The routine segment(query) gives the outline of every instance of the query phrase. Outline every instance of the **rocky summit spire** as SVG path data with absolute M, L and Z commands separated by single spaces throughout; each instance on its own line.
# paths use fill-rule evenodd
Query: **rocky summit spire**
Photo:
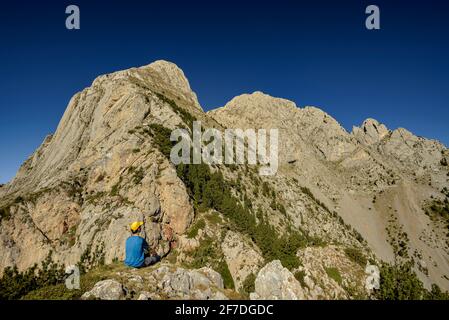
M 190 101 L 196 106 L 201 109 L 201 108 L 196 95 L 192 90 L 190 86 L 189 82 L 184 73 L 177 65 L 171 62 L 163 60 L 158 60 L 142 68 L 145 69 L 151 69 L 157 72 L 165 83 L 167 85 L 171 87 L 179 94 L 183 95 L 186 99 Z
M 363 123 L 361 127 L 353 127 L 353 135 L 361 142 L 370 145 L 378 142 L 388 135 L 389 131 L 385 125 L 380 123 L 376 120 L 371 118 L 367 118 Z

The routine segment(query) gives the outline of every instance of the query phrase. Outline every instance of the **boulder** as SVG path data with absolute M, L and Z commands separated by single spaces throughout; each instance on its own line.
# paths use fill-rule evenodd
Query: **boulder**
M 262 268 L 258 274 L 255 283 L 255 292 L 250 293 L 250 300 L 305 300 L 305 293 L 299 282 L 289 270 L 283 267 L 279 260 L 274 260 Z

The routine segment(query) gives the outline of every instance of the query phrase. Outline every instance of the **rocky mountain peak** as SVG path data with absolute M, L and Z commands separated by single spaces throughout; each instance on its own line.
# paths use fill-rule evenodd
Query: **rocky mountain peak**
M 173 87 L 173 88 L 186 94 L 191 94 L 192 92 L 189 82 L 184 73 L 177 65 L 171 62 L 163 60 L 158 60 L 144 67 L 144 69 L 151 69 L 157 72 L 166 83 Z
M 384 124 L 380 123 L 376 120 L 371 118 L 367 118 L 360 127 L 354 127 L 352 132 L 355 137 L 361 142 L 368 145 L 374 144 L 380 141 L 387 136 L 390 131 L 388 129 Z
M 274 97 L 264 93 L 260 91 L 256 91 L 250 94 L 243 94 L 235 97 L 225 105 L 222 109 L 233 109 L 234 113 L 237 109 L 268 111 L 268 112 L 285 107 L 288 109 L 292 110 L 296 109 L 296 104 L 293 102 L 286 99 Z

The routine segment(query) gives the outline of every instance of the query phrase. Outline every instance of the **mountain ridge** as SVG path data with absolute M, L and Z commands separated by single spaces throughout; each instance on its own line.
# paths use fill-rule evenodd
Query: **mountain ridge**
M 132 219 L 145 221 L 145 234 L 151 246 L 164 258 L 176 252 L 176 263 L 193 263 L 196 254 L 209 241 L 218 242 L 218 256 L 223 257 L 227 267 L 206 260 L 205 265 L 227 269 L 234 284 L 241 289 L 246 278 L 259 271 L 268 258 L 261 239 L 254 242 L 245 230 L 226 230 L 225 226 L 233 225 L 232 218 L 212 207 L 203 208 L 187 179 L 167 158 L 164 133 L 178 127 L 189 128 L 194 120 L 201 120 L 205 127 L 226 128 L 280 129 L 279 170 L 275 177 L 259 177 L 247 166 L 233 168 L 222 165 L 205 170 L 212 176 L 214 171 L 219 171 L 235 202 L 241 204 L 255 226 L 274 228 L 280 237 L 291 229 L 305 237 L 310 245 L 299 250 L 296 257 L 282 257 L 296 265 L 300 258 L 305 265 L 316 265 L 312 255 L 322 255 L 318 242 L 335 257 L 340 256 L 339 250 L 355 248 L 374 261 L 413 261 L 413 269 L 427 288 L 435 283 L 447 290 L 449 286 L 449 245 L 445 231 L 444 219 L 430 209 L 435 199 L 445 200 L 443 190 L 449 186 L 447 164 L 449 153 L 444 144 L 416 136 L 404 129 L 390 130 L 376 120 L 369 118 L 349 132 L 327 113 L 316 107 L 299 107 L 292 101 L 267 95 L 259 91 L 234 97 L 224 107 L 204 112 L 183 71 L 170 62 L 160 60 L 146 66 L 124 70 L 97 77 L 89 87 L 73 96 L 55 133 L 46 137 L 42 144 L 24 163 L 13 180 L 0 188 L 0 208 L 2 215 L 0 230 L 0 269 L 14 265 L 24 270 L 41 261 L 52 251 L 56 260 L 65 263 L 76 263 L 84 256 L 102 257 L 106 263 L 123 258 L 126 227 Z M 323 265 L 323 275 L 297 266 L 291 271 L 308 273 L 311 287 L 302 297 L 327 297 L 351 295 L 341 285 L 337 286 L 331 281 L 322 284 L 317 278 L 328 279 L 324 272 L 329 266 Z M 188 236 L 200 221 L 206 221 L 196 235 Z M 360 282 L 362 276 L 358 267 L 351 266 Z M 252 251 L 248 262 L 243 258 L 248 249 Z M 332 263 L 343 267 L 335 258 Z M 270 268 L 279 269 L 274 263 Z

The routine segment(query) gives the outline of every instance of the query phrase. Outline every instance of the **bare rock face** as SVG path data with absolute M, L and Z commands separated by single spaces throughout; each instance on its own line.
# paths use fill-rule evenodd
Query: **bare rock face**
M 365 144 L 370 145 L 380 142 L 383 138 L 389 134 L 389 130 L 387 128 L 384 124 L 380 124 L 377 120 L 373 119 L 366 119 L 363 123 L 361 128 L 355 127 L 353 129 L 353 135 L 361 142 Z
M 312 152 L 330 161 L 337 161 L 345 154 L 354 150 L 351 139 L 345 130 L 331 117 L 320 109 L 313 107 L 308 107 L 300 109 L 292 102 L 285 99 L 275 98 L 261 92 L 237 96 L 223 107 L 209 112 L 210 116 L 228 128 L 279 129 L 279 152 L 282 162 L 288 162 L 300 158 L 302 154 Z M 303 145 L 306 140 L 309 146 Z
M 233 278 L 234 283 L 237 290 L 241 289 L 244 280 L 251 274 L 256 274 L 259 269 L 262 265 L 264 261 L 260 253 L 248 244 L 242 236 L 237 233 L 230 231 L 229 230 L 222 243 L 222 248 L 228 267 Z
M 175 90 L 177 94 L 181 94 L 183 98 L 201 110 L 201 107 L 198 101 L 196 94 L 191 90 L 190 85 L 182 70 L 178 66 L 173 63 L 166 61 L 162 60 L 158 60 L 150 64 L 146 68 L 153 70 L 160 76 L 167 85 Z
M 349 246 L 359 246 L 348 233 L 348 224 L 355 231 L 354 236 L 358 239 L 364 239 L 369 247 L 379 258 L 390 262 L 394 260 L 394 252 L 390 237 L 386 231 L 394 224 L 402 225 L 409 238 L 408 251 L 415 255 L 425 257 L 426 265 L 437 266 L 427 274 L 417 273 L 428 288 L 433 281 L 444 288 L 449 288 L 449 283 L 442 274 L 449 274 L 449 269 L 441 258 L 449 259 L 449 245 L 445 236 L 440 232 L 441 226 L 435 228 L 427 221 L 422 208 L 425 201 L 432 196 L 441 198 L 441 189 L 448 187 L 446 159 L 447 148 L 439 142 L 416 136 L 404 129 L 389 130 L 386 126 L 373 119 L 367 119 L 360 128 L 356 127 L 349 133 L 333 118 L 318 108 L 312 107 L 297 108 L 294 103 L 284 99 L 274 98 L 259 92 L 236 97 L 223 107 L 206 113 L 224 126 L 232 128 L 279 129 L 279 145 L 280 165 L 276 176 L 270 181 L 277 193 L 287 203 L 287 212 L 296 225 L 319 237 L 344 243 Z M 428 234 L 435 234 L 439 240 L 430 246 L 426 239 Z M 304 189 L 322 205 L 316 206 L 308 201 L 311 197 L 304 197 Z M 328 213 L 336 213 L 340 218 L 335 219 Z
M 127 227 L 134 220 L 145 221 L 145 234 L 150 244 L 162 255 L 167 254 L 173 241 L 189 227 L 193 217 L 193 211 L 186 189 L 167 159 L 160 153 L 143 128 L 153 123 L 173 127 L 183 121 L 168 101 L 176 98 L 178 105 L 186 105 L 193 113 L 202 111 L 182 71 L 173 64 L 162 60 L 145 67 L 122 71 L 98 77 L 90 87 L 77 94 L 72 98 L 54 135 L 48 136 L 39 148 L 22 166 L 13 181 L 1 188 L 0 197 L 0 208 L 5 208 L 12 213 L 10 220 L 4 219 L 0 231 L 0 238 L 10 244 L 0 246 L 0 269 L 10 265 L 17 265 L 21 270 L 41 261 L 52 250 L 55 260 L 70 264 L 77 263 L 83 253 L 101 252 L 106 262 L 124 258 L 124 243 L 129 234 Z
M 210 299 L 214 300 L 219 299 L 228 299 L 223 292 L 224 289 L 222 276 L 212 269 L 205 267 L 200 269 L 192 270 L 177 267 L 174 270 L 166 266 L 161 266 L 150 274 L 151 281 L 154 281 L 154 286 L 161 298 L 165 297 L 169 299 L 195 299 L 206 300 Z
M 251 300 L 305 300 L 305 294 L 303 289 L 298 281 L 288 269 L 284 268 L 279 260 L 276 260 L 269 263 L 259 271 L 255 283 L 255 292 L 251 293 L 250 296 Z

